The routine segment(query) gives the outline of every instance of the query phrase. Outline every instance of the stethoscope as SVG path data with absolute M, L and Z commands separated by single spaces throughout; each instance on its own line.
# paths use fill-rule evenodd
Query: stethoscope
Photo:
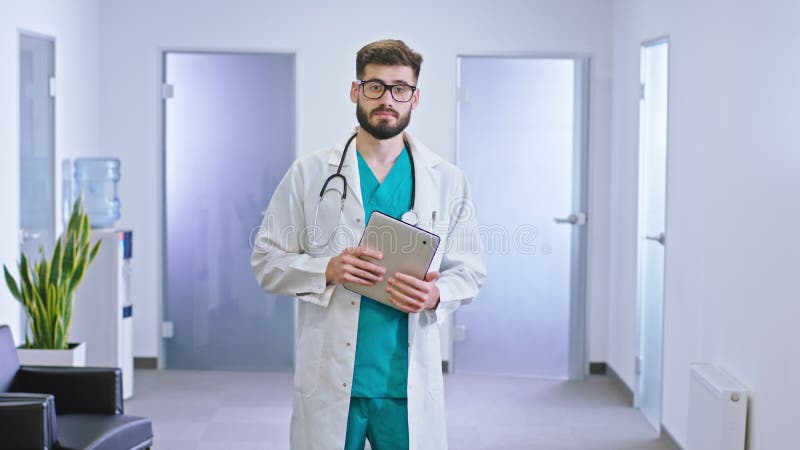
M 340 178 L 343 184 L 343 189 L 340 195 L 340 208 L 338 218 L 338 224 L 340 224 L 347 192 L 348 183 L 346 178 L 341 172 L 349 146 L 359 133 L 355 133 L 349 138 L 344 147 L 340 161 L 338 165 L 336 173 L 329 176 L 325 181 L 320 192 L 314 215 L 314 229 L 316 229 L 319 209 L 323 199 L 324 195 L 330 191 L 338 191 L 334 188 L 328 188 L 328 184 L 336 178 Z M 419 218 L 414 209 L 415 199 L 415 167 L 411 149 L 404 137 L 403 141 L 409 158 L 411 169 L 411 197 L 409 209 L 401 217 L 402 221 L 414 226 L 418 224 Z M 329 236 L 327 241 L 321 244 L 315 243 L 315 245 L 324 246 L 330 241 L 331 237 Z

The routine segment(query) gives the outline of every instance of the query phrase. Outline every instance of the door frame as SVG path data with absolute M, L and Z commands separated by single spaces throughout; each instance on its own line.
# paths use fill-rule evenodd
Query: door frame
M 586 339 L 588 335 L 586 315 L 587 306 L 588 258 L 588 229 L 591 213 L 588 199 L 589 175 L 589 152 L 592 61 L 592 55 L 588 53 L 567 52 L 562 53 L 464 53 L 456 55 L 454 92 L 455 144 L 454 163 L 458 166 L 459 156 L 459 96 L 461 69 L 460 62 L 462 58 L 547 59 L 573 60 L 575 64 L 574 81 L 575 89 L 574 104 L 575 118 L 573 127 L 575 140 L 573 144 L 573 212 L 586 212 L 587 221 L 585 225 L 578 227 L 572 227 L 572 259 L 570 297 L 568 376 L 569 380 L 582 380 L 589 372 L 589 365 Z M 454 372 L 456 356 L 453 336 L 455 317 L 459 312 L 455 310 L 449 325 L 449 343 L 451 360 L 448 368 Z
M 181 53 L 185 54 L 260 55 L 288 54 L 294 56 L 295 66 L 295 90 L 293 94 L 295 101 L 294 134 L 295 149 L 293 149 L 295 158 L 298 154 L 298 136 L 299 110 L 297 103 L 299 89 L 297 81 L 297 71 L 298 51 L 294 49 L 285 49 L 275 48 L 271 49 L 253 48 L 175 46 L 158 46 L 156 56 L 157 60 L 156 89 L 154 96 L 156 104 L 158 126 L 159 168 L 158 188 L 160 193 L 161 206 L 158 210 L 160 217 L 158 218 L 160 235 L 157 239 L 161 247 L 159 258 L 161 266 L 159 271 L 160 297 L 157 308 L 157 326 L 158 338 L 156 364 L 157 369 L 166 369 L 166 347 L 163 328 L 164 320 L 167 315 L 167 205 L 166 190 L 166 98 L 163 91 L 163 87 L 166 82 L 167 70 L 166 58 L 168 54 Z M 294 342 L 297 343 L 297 331 L 298 309 L 295 303 L 293 322 L 294 336 Z
M 637 163 L 637 192 L 636 215 L 637 219 L 636 236 L 637 259 L 636 270 L 636 338 L 634 371 L 635 381 L 633 392 L 633 403 L 636 408 L 640 407 L 642 394 L 641 373 L 638 369 L 640 362 L 644 331 L 642 316 L 643 310 L 642 297 L 642 286 L 640 274 L 642 262 L 644 238 L 646 231 L 641 228 L 642 217 L 641 202 L 642 180 L 642 151 L 641 139 L 637 143 L 636 159 Z M 666 229 L 669 207 L 668 183 L 669 167 L 669 116 L 670 104 L 669 100 L 670 88 L 670 51 L 670 35 L 665 35 L 642 41 L 639 47 L 639 78 L 640 90 L 642 82 L 643 55 L 646 48 L 667 43 L 667 92 L 666 119 L 667 123 L 665 140 L 666 150 L 665 162 L 664 223 L 664 232 L 667 237 Z M 664 259 L 662 297 L 662 329 L 660 338 L 661 354 L 661 373 L 659 391 L 660 401 L 659 424 L 652 424 L 660 434 L 663 421 L 663 413 L 664 335 L 664 313 L 666 309 L 666 275 L 668 271 L 667 246 L 663 245 Z M 640 105 L 638 112 L 638 132 L 641 133 L 642 127 L 642 109 Z M 645 414 L 645 418 L 650 424 L 650 421 Z

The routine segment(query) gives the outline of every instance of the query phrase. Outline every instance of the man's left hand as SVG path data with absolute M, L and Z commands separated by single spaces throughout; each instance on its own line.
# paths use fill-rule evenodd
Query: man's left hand
M 439 277 L 439 272 L 429 272 L 422 281 L 408 275 L 398 272 L 393 277 L 388 280 L 386 290 L 389 294 L 389 300 L 399 309 L 405 312 L 414 313 L 422 311 L 426 309 L 435 309 L 438 305 L 440 297 L 439 290 L 435 282 Z

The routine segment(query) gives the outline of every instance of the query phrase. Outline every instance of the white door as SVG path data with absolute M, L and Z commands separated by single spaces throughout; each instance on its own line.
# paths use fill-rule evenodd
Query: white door
M 639 339 L 637 363 L 637 382 L 635 403 L 654 427 L 660 431 L 662 392 L 662 347 L 666 232 L 665 227 L 666 205 L 668 81 L 668 41 L 664 39 L 644 44 L 641 51 L 641 84 L 639 148 L 639 190 L 637 303 L 638 307 Z
M 462 372 L 565 378 L 581 378 L 585 372 L 584 337 L 585 159 L 584 139 L 587 60 L 570 58 L 460 57 L 459 62 L 459 84 L 457 162 L 469 178 L 487 255 L 488 277 L 478 299 L 472 304 L 460 309 L 455 316 L 456 336 L 463 335 L 463 341 L 455 343 L 454 370 Z
M 172 326 L 172 337 L 165 341 L 166 366 L 171 369 L 291 370 L 293 363 L 293 335 L 294 301 L 265 293 L 253 278 L 250 262 L 252 232 L 262 223 L 262 214 L 274 190 L 294 159 L 295 151 L 295 57 L 291 54 L 168 52 L 164 55 L 165 198 L 166 284 L 165 318 Z

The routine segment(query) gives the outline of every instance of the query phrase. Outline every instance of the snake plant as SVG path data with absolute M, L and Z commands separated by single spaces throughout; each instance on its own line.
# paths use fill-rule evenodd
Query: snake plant
M 38 263 L 32 263 L 23 251 L 18 264 L 19 284 L 4 265 L 5 280 L 11 293 L 22 305 L 27 316 L 28 328 L 25 335 L 25 348 L 48 349 L 67 349 L 68 332 L 72 317 L 73 307 L 73 293 L 99 250 L 100 241 L 90 248 L 90 228 L 89 219 L 79 198 L 75 203 L 66 229 L 56 242 L 49 261 L 42 246 L 39 251 L 41 259 Z

